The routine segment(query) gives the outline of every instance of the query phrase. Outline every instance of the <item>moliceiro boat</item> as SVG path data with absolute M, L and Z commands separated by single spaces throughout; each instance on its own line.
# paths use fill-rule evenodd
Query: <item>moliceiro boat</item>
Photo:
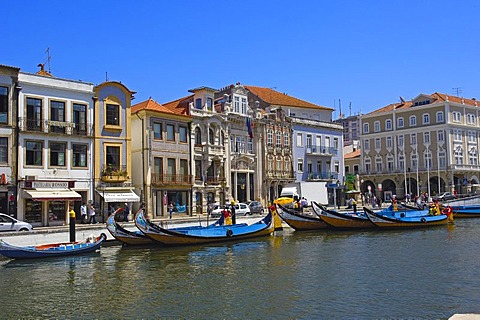
M 115 220 L 115 216 L 120 209 L 123 210 L 123 208 L 120 208 L 109 216 L 106 223 L 107 230 L 111 233 L 113 237 L 122 243 L 128 245 L 145 245 L 152 244 L 153 240 L 145 235 L 139 230 L 132 231 L 128 230 L 121 225 Z
M 364 207 L 364 211 L 369 220 L 378 227 L 383 228 L 417 228 L 444 225 L 448 223 L 448 216 L 444 214 L 434 215 L 429 215 L 427 210 L 417 210 L 395 211 L 387 209 L 376 212 L 368 208 Z
M 480 217 L 480 198 L 479 194 L 474 196 L 466 197 L 448 201 L 443 204 L 445 206 L 450 206 L 453 212 L 455 218 L 475 218 Z
M 310 230 L 314 230 L 325 229 L 329 226 L 317 216 L 315 215 L 308 216 L 295 209 L 291 208 L 287 208 L 279 204 L 276 204 L 276 210 L 280 218 L 292 228 L 297 231 Z
M 312 206 L 315 212 L 326 224 L 335 228 L 342 229 L 363 229 L 374 228 L 375 226 L 368 218 L 363 212 L 341 212 L 333 210 L 329 210 L 323 206 L 315 202 L 312 202 Z
M 106 236 L 103 232 L 100 236 L 96 237 L 91 236 L 84 241 L 78 242 L 71 242 L 47 244 L 32 246 L 18 246 L 12 245 L 0 240 L 0 254 L 8 258 L 15 259 L 31 259 L 40 258 L 57 257 L 75 255 L 86 253 L 93 252 L 99 249 L 101 245 L 106 239 Z
M 268 213 L 264 218 L 259 221 L 252 224 L 242 223 L 231 225 L 223 225 L 223 218 L 214 224 L 206 226 L 200 226 L 182 227 L 170 229 L 155 224 L 145 217 L 144 211 L 140 211 L 135 218 L 135 223 L 138 229 L 151 239 L 166 245 L 189 245 L 228 241 L 232 241 L 268 235 L 272 234 L 274 230 L 274 226 L 272 213 Z

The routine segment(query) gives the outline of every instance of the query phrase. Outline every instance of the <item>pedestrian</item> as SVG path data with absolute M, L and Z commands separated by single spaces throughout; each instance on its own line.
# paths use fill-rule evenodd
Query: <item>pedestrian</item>
M 87 206 L 85 202 L 83 202 L 80 208 L 81 214 L 81 223 L 84 224 L 87 222 Z
M 357 211 L 357 201 L 353 198 L 352 197 L 352 201 L 351 204 L 352 202 L 353 212 L 356 213 Z
M 95 215 L 96 214 L 95 209 L 92 203 L 89 207 L 89 223 L 91 224 L 95 224 L 97 223 Z
M 170 219 L 172 219 L 173 209 L 173 204 L 171 201 L 168 207 Z
M 124 221 L 127 222 L 129 221 L 128 215 L 130 214 L 130 208 L 128 204 L 129 203 L 125 203 L 124 210 Z
M 232 221 L 233 226 L 234 225 L 236 224 L 236 220 L 235 205 L 235 201 L 233 200 L 232 199 L 230 209 Z

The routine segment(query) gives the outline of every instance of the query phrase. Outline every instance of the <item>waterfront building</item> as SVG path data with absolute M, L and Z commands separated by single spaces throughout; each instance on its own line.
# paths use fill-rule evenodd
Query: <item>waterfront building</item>
M 0 212 L 9 214 L 17 218 L 17 209 L 16 205 L 17 191 L 17 124 L 18 126 L 17 117 L 18 93 L 20 88 L 18 85 L 18 74 L 20 69 L 15 67 L 0 65 Z
M 351 115 L 347 117 L 342 117 L 333 121 L 343 126 L 343 141 L 344 146 L 348 146 L 352 145 L 354 149 L 359 149 L 360 132 L 359 125 L 360 121 L 359 120 L 360 115 Z
M 146 100 L 131 107 L 132 118 L 132 162 L 137 165 L 132 166 L 132 181 L 136 190 L 141 190 L 140 197 L 144 200 L 147 210 L 152 217 L 167 216 L 168 212 L 168 206 L 172 203 L 174 212 L 192 215 L 191 204 L 192 181 L 190 152 L 191 128 L 192 117 L 189 113 L 188 104 L 181 103 L 182 99 L 163 105 L 150 98 Z
M 478 162 L 479 139 L 480 129 L 478 105 L 476 99 L 468 99 L 435 92 L 431 94 L 420 94 L 409 102 L 402 98 L 399 103 L 393 103 L 360 117 L 361 125 L 361 164 L 360 175 L 363 182 L 361 188 L 364 193 L 374 193 L 386 200 L 392 193 L 402 198 L 408 193 L 414 196 L 426 193 L 434 195 L 447 191 L 461 193 L 470 193 L 480 182 L 480 166 Z
M 93 200 L 93 178 L 91 168 L 93 164 L 93 84 L 79 81 L 55 78 L 40 64 L 41 70 L 35 74 L 19 72 L 17 88 L 18 92 L 18 195 L 17 200 L 18 218 L 29 222 L 35 227 L 67 224 L 69 204 L 75 201 L 75 208 L 78 215 L 81 201 Z
M 94 204 L 99 216 L 105 218 L 111 211 L 128 203 L 139 203 L 141 190 L 134 191 L 134 187 L 132 183 L 131 134 L 131 101 L 135 92 L 131 91 L 122 83 L 115 81 L 106 81 L 94 87 L 95 114 L 95 134 L 94 139 L 95 143 L 94 179 L 95 191 Z

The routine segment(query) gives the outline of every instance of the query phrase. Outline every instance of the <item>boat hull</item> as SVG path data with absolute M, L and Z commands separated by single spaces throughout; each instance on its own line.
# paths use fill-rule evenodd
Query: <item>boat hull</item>
M 167 245 L 174 245 L 176 246 L 202 244 L 220 242 L 234 241 L 257 237 L 272 235 L 274 229 L 274 225 L 271 212 L 260 221 L 250 225 L 245 224 L 225 225 L 221 225 L 218 223 L 203 227 L 200 226 L 168 229 L 152 223 L 145 217 L 143 212 L 139 212 L 136 216 L 135 221 L 137 228 L 147 236 L 157 242 Z
M 359 214 L 353 213 L 345 213 L 329 210 L 318 204 L 312 201 L 312 205 L 316 214 L 327 224 L 335 228 L 342 229 L 366 229 L 375 228 L 375 225 L 365 216 Z
M 301 215 L 289 209 L 277 204 L 277 212 L 279 217 L 292 228 L 297 231 L 316 230 L 324 229 L 328 228 L 328 225 L 318 217 L 314 216 L 308 217 L 310 216 Z
M 115 221 L 115 213 L 112 213 L 107 220 L 107 229 L 112 235 L 115 239 L 127 245 L 145 245 L 152 244 L 153 240 L 145 235 L 139 231 L 136 232 L 128 230 L 124 228 Z
M 24 247 L 11 245 L 0 240 L 0 254 L 8 258 L 15 259 L 29 259 L 46 258 L 76 255 L 93 252 L 99 249 L 101 245 L 106 239 L 106 235 L 102 233 L 99 237 L 95 238 L 95 241 L 91 243 L 83 242 L 49 244 L 34 246 L 28 246 Z
M 385 215 L 380 212 L 375 212 L 367 208 L 364 208 L 364 211 L 370 221 L 378 227 L 386 229 L 397 228 L 420 228 L 444 225 L 448 224 L 448 219 L 447 215 L 430 215 L 424 214 L 414 215 L 413 213 L 408 216 L 398 217 L 395 212 L 390 215 Z
M 480 217 L 480 205 L 471 205 L 469 206 L 451 206 L 453 213 L 455 218 L 476 218 Z

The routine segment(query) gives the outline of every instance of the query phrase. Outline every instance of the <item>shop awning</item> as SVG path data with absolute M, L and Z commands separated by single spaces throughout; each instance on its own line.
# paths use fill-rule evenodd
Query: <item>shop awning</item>
M 61 201 L 81 201 L 82 199 L 81 195 L 73 190 L 67 189 L 41 189 L 43 190 L 35 189 L 30 190 L 24 190 L 24 199 L 31 199 L 35 201 L 52 201 L 56 200 Z
M 108 191 L 97 191 L 98 194 L 103 197 L 105 202 L 138 202 L 140 201 L 140 197 L 130 190 L 128 191 L 116 192 Z

